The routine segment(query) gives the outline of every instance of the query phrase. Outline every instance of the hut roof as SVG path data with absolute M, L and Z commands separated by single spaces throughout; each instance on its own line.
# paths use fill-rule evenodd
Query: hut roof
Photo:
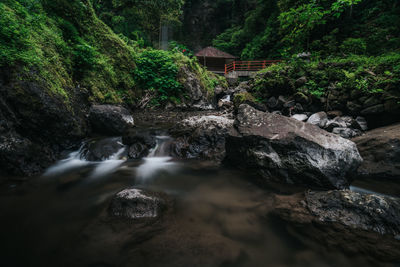
M 195 56 L 200 57 L 204 57 L 221 58 L 225 58 L 232 59 L 236 58 L 236 57 L 228 53 L 222 51 L 216 48 L 212 47 L 206 47 L 195 54 Z

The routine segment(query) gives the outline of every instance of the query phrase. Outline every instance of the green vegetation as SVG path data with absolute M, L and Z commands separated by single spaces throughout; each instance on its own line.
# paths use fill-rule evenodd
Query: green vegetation
M 335 57 L 352 54 L 378 55 L 393 51 L 399 51 L 400 45 L 400 6 L 396 0 L 381 1 L 375 0 L 318 0 L 309 1 L 301 0 L 297 1 L 289 0 L 259 0 L 253 2 L 252 9 L 246 13 L 244 21 L 238 21 L 215 38 L 213 42 L 214 46 L 245 59 L 276 58 L 290 58 L 291 55 L 309 50 L 315 57 Z
M 339 91 L 343 95 L 349 94 L 356 95 L 374 95 L 377 97 L 382 96 L 386 98 L 400 99 L 400 65 L 400 53 L 391 53 L 380 56 L 372 57 L 355 55 L 344 58 L 333 58 L 325 60 L 307 62 L 300 60 L 295 60 L 274 65 L 262 71 L 255 79 L 255 95 L 265 99 L 272 94 L 294 94 L 298 92 L 311 95 L 320 98 L 329 94 L 335 91 Z
M 141 52 L 136 61 L 137 65 L 137 69 L 135 71 L 136 79 L 140 88 L 153 92 L 154 92 L 155 96 L 152 100 L 152 105 L 157 107 L 161 103 L 172 99 L 174 100 L 179 98 L 179 96 L 182 92 L 182 85 L 177 81 L 178 71 L 178 66 L 174 63 L 173 54 L 165 51 L 148 49 Z

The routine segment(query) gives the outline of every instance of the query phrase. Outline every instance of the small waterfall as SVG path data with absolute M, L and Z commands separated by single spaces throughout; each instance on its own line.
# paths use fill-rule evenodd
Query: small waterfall
M 61 160 L 54 165 L 47 169 L 44 175 L 47 176 L 57 176 L 61 174 L 69 172 L 90 165 L 95 167 L 92 172 L 89 176 L 93 178 L 94 177 L 104 176 L 110 174 L 118 169 L 125 161 L 124 157 L 126 149 L 124 145 L 120 142 L 119 138 L 110 138 L 94 141 L 94 144 L 100 144 L 96 147 L 111 145 L 104 152 L 104 160 L 87 160 L 92 157 L 90 151 L 90 145 L 93 141 L 84 142 L 79 150 L 70 153 L 66 159 Z
M 83 157 L 85 144 L 83 144 L 78 151 L 71 152 L 66 159 L 61 160 L 54 165 L 50 167 L 45 171 L 44 175 L 47 176 L 54 176 L 59 175 L 66 172 L 92 164 Z
M 137 178 L 142 181 L 144 181 L 152 177 L 156 174 L 162 171 L 168 172 L 172 172 L 176 170 L 177 166 L 175 162 L 171 161 L 173 157 L 170 157 L 170 151 L 172 138 L 168 136 L 156 136 L 156 147 L 150 151 L 149 155 L 144 159 L 144 163 L 137 168 Z

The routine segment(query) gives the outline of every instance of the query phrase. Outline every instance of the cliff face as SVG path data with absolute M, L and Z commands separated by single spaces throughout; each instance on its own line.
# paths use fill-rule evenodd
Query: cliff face
M 56 158 L 57 152 L 74 144 L 88 133 L 86 114 L 91 102 L 110 103 L 129 103 L 141 92 L 134 88 L 133 72 L 135 67 L 133 50 L 101 21 L 95 16 L 90 1 L 23 1 L 7 0 L 0 3 L 0 150 L 0 168 L 1 172 L 25 175 L 38 173 Z
M 240 23 L 244 18 L 244 14 L 255 5 L 254 1 L 234 1 L 230 0 L 226 1 L 217 0 L 217 1 L 206 0 L 202 1 L 188 0 L 185 3 L 183 10 L 183 22 L 182 31 L 177 35 L 178 39 L 186 44 L 194 50 L 199 50 L 211 44 L 214 38 L 228 28 L 232 26 L 233 23 Z

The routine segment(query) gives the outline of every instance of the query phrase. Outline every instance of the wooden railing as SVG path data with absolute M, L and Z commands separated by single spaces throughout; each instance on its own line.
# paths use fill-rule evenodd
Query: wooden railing
M 244 71 L 255 72 L 263 69 L 270 65 L 275 64 L 281 61 L 282 60 L 261 60 L 257 61 L 234 61 L 230 63 L 225 65 L 225 74 L 226 74 L 233 71 Z

